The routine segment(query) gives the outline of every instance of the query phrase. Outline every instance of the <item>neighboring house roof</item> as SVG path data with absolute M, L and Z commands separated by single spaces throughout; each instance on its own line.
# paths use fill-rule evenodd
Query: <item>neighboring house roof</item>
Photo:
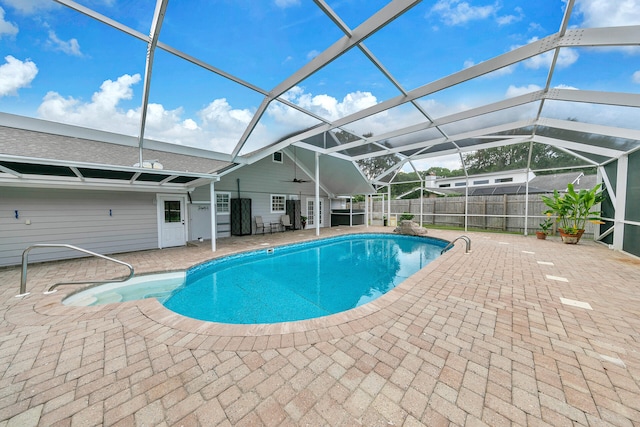
M 546 175 L 537 176 L 529 182 L 528 193 L 533 194 L 551 193 L 555 190 L 562 192 L 567 191 L 567 183 L 573 183 L 576 190 L 593 188 L 596 184 L 597 179 L 595 175 L 586 175 L 582 172 L 569 172 L 560 174 Z M 492 185 L 486 185 L 469 187 L 468 196 L 493 195 L 509 195 L 526 194 L 527 191 L 526 184 L 522 183 L 512 184 Z M 426 188 L 424 190 L 438 194 L 454 194 L 465 195 L 465 187 L 460 186 L 453 188 L 438 188 L 437 190 Z M 414 192 L 419 191 L 419 187 L 417 187 L 397 197 L 402 198 Z
M 492 186 L 472 187 L 469 188 L 469 196 L 492 195 L 523 195 L 527 193 L 526 184 L 520 183 L 518 184 L 509 184 Z M 530 185 L 528 189 L 529 194 L 547 193 L 548 191 Z
M 573 183 L 575 189 L 588 189 L 593 188 L 596 184 L 597 179 L 596 175 L 586 175 L 582 172 L 569 172 L 565 173 L 548 175 L 541 175 L 537 176 L 530 181 L 530 186 L 534 186 L 546 190 L 546 192 L 552 192 L 555 190 L 562 192 L 567 191 L 567 183 Z

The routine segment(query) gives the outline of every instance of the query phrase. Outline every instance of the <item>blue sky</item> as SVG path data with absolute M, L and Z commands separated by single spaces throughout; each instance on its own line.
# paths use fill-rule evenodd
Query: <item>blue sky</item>
M 145 43 L 49 0 L 0 0 L 0 111 L 122 133 L 137 135 L 146 49 Z M 344 35 L 310 0 L 170 0 L 159 40 L 267 92 Z M 554 33 L 559 29 L 565 6 L 564 0 L 546 0 L 542 2 L 506 0 L 430 0 L 421 3 L 365 41 L 367 47 L 407 91 Z M 144 135 L 157 139 L 230 153 L 264 96 L 158 49 L 150 94 L 149 121 Z M 287 99 L 331 121 L 398 95 L 399 91 L 355 48 L 285 93 Z M 640 55 L 636 49 L 582 49 L 563 49 L 553 86 L 609 91 L 634 92 L 640 91 Z M 543 56 L 421 99 L 435 117 L 545 87 L 549 58 Z M 640 25 L 640 0 L 579 0 L 570 21 L 573 27 Z M 245 147 L 246 153 L 286 134 L 318 123 L 282 105 L 272 105 Z M 149 33 L 155 1 L 83 0 L 78 2 L 145 35 Z M 342 0 L 327 3 L 352 30 L 388 2 L 373 0 Z M 402 108 L 373 123 L 369 120 L 360 131 L 383 133 L 391 123 L 402 122 Z

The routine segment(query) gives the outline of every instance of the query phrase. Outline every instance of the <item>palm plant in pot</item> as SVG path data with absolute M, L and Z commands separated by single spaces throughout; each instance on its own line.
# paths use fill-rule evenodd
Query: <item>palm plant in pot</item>
M 536 237 L 543 240 L 546 239 L 547 235 L 549 235 L 551 229 L 553 225 L 553 221 L 550 216 L 550 214 L 548 214 L 548 215 L 544 222 L 543 222 L 539 224 L 540 230 L 536 232 Z
M 590 190 L 582 189 L 576 192 L 572 183 L 567 185 L 567 193 L 561 194 L 555 189 L 553 196 L 542 196 L 542 200 L 548 208 L 543 214 L 556 215 L 556 220 L 559 224 L 559 229 L 562 240 L 566 243 L 577 244 L 584 232 L 584 228 L 587 221 L 601 222 L 600 211 L 593 209 L 604 200 L 604 191 L 601 190 L 601 184 L 598 184 Z

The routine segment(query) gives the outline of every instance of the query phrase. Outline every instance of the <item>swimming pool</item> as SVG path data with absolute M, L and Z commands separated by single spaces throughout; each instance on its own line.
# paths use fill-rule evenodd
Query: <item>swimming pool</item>
M 434 238 L 380 234 L 353 234 L 249 252 L 216 259 L 188 269 L 183 281 L 174 283 L 171 290 L 166 285 L 163 292 L 155 295 L 149 290 L 145 295 L 154 296 L 169 309 L 182 315 L 200 320 L 238 324 L 275 323 L 315 318 L 355 308 L 381 296 L 436 258 L 448 242 Z M 94 298 L 108 302 L 118 299 L 112 295 Z M 127 291 L 126 299 L 136 292 Z

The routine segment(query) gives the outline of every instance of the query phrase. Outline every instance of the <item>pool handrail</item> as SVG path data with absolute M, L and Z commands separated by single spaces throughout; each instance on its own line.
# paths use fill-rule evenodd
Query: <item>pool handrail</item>
M 22 258 L 22 268 L 20 288 L 20 294 L 15 297 L 19 297 L 25 296 L 29 294 L 26 290 L 28 259 L 28 254 L 32 249 L 46 247 L 60 247 L 75 250 L 81 252 L 126 266 L 129 270 L 129 275 L 125 279 L 94 281 L 64 282 L 60 282 L 53 285 L 46 291 L 44 293 L 46 294 L 55 292 L 55 288 L 62 285 L 83 284 L 99 284 L 121 282 L 128 280 L 134 276 L 134 270 L 133 266 L 125 262 L 100 254 L 68 244 L 33 244 L 23 251 Z
M 441 251 L 441 255 L 443 254 L 454 246 L 455 242 L 459 240 L 464 240 L 466 245 L 465 251 L 465 255 L 471 253 L 471 239 L 465 235 L 461 235 L 452 241 Z

